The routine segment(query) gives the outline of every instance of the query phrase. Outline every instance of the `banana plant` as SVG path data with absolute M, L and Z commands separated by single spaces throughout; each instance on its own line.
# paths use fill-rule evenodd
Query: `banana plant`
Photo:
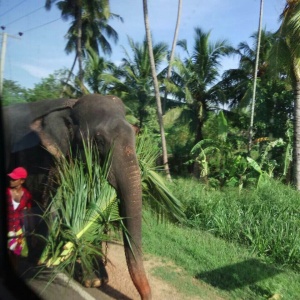
M 258 186 L 262 183 L 265 178 L 272 178 L 273 176 L 274 170 L 277 165 L 278 165 L 275 159 L 269 159 L 269 155 L 272 150 L 273 149 L 277 147 L 281 147 L 285 145 L 285 142 L 280 138 L 273 141 L 268 142 L 267 146 L 266 147 L 260 156 L 260 162 L 255 161 L 252 157 L 247 157 L 247 160 L 249 164 L 249 166 L 259 173 L 259 175 L 257 181 L 257 186 Z

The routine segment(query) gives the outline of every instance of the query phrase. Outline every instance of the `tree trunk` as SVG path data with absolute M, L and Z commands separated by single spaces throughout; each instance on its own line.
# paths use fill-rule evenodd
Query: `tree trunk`
M 203 140 L 203 135 L 202 131 L 203 125 L 203 120 L 199 118 L 197 120 L 196 130 L 195 139 L 195 145 L 199 142 Z M 193 176 L 197 179 L 199 179 L 200 178 L 200 174 L 201 172 L 199 163 L 196 161 L 194 161 L 193 166 Z
M 83 83 L 83 76 L 82 57 L 82 4 L 81 0 L 77 0 L 77 8 L 76 6 L 77 11 L 76 15 L 77 23 L 77 44 L 76 46 L 77 50 L 77 54 L 79 69 L 79 76 L 78 76 L 80 84 L 81 86 Z
M 251 108 L 251 115 L 249 131 L 249 133 L 248 152 L 250 152 L 252 146 L 253 130 L 254 116 L 256 92 L 257 76 L 259 60 L 260 45 L 261 39 L 262 22 L 263 8 L 264 0 L 260 0 L 260 11 L 259 22 L 258 31 L 257 46 L 256 53 L 255 66 L 254 73 L 253 92 Z
M 61 93 L 61 97 L 63 97 L 65 93 L 67 86 L 73 72 L 77 59 L 77 52 L 76 52 L 74 60 L 71 68 L 68 74 L 68 76 L 65 82 L 64 83 L 63 89 Z
M 294 164 L 295 168 L 294 172 L 295 184 L 297 190 L 300 190 L 300 80 L 298 79 L 296 83 L 295 94 L 295 100 L 294 115 L 295 119 L 294 130 Z
M 177 40 L 179 29 L 181 15 L 182 1 L 183 0 L 178 0 L 178 9 L 177 18 L 174 35 L 173 42 L 170 55 L 169 64 L 167 74 L 167 81 L 169 81 L 171 76 L 172 66 L 173 59 L 174 57 Z M 166 87 L 163 105 L 163 114 L 164 114 L 166 110 L 167 96 L 168 92 Z
M 157 103 L 157 112 L 160 129 L 161 138 L 162 144 L 163 159 L 163 163 L 167 178 L 171 181 L 171 177 L 168 163 L 167 150 L 165 135 L 163 121 L 162 112 L 162 108 L 159 89 L 156 72 L 155 63 L 152 44 L 148 14 L 147 0 L 143 0 L 144 21 L 145 25 L 146 34 L 148 47 L 149 51 L 149 55 L 151 67 L 152 76 L 154 85 L 156 101 Z

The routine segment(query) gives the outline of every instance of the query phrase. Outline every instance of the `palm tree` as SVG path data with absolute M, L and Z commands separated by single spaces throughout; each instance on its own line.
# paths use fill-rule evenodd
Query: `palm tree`
M 192 54 L 189 53 L 186 40 L 179 41 L 178 44 L 187 54 L 187 58 L 183 61 L 176 59 L 175 66 L 175 71 L 172 78 L 173 81 L 179 88 L 176 93 L 177 100 L 185 101 L 188 109 L 184 112 L 190 111 L 190 121 L 194 128 L 195 136 L 195 144 L 203 139 L 202 128 L 209 109 L 213 108 L 213 105 L 218 105 L 221 99 L 221 94 L 216 84 L 218 79 L 219 73 L 218 69 L 220 65 L 222 57 L 230 54 L 233 50 L 226 40 L 218 41 L 214 43 L 210 43 L 210 32 L 204 32 L 199 28 L 195 28 L 195 40 Z
M 67 20 L 71 17 L 75 20 L 76 28 L 76 58 L 74 59 L 78 59 L 79 69 L 79 79 L 82 83 L 83 78 L 82 57 L 82 38 L 81 40 L 82 34 L 82 0 L 70 0 L 58 1 L 46 0 L 46 2 L 45 6 L 47 10 L 50 10 L 54 2 L 57 2 L 57 7 L 61 10 L 61 14 L 63 19 Z
M 75 61 L 78 60 L 79 70 L 79 82 L 83 83 L 83 51 L 89 46 L 93 47 L 98 53 L 99 51 L 98 44 L 101 47 L 104 53 L 111 53 L 111 47 L 102 32 L 106 33 L 108 37 L 112 37 L 116 42 L 118 38 L 117 34 L 107 23 L 110 17 L 120 17 L 110 13 L 109 4 L 109 0 L 64 0 L 60 1 L 56 0 L 46 0 L 45 8 L 49 10 L 55 2 L 57 6 L 61 11 L 62 18 L 66 20 L 73 19 L 71 26 L 67 34 L 68 42 L 65 49 L 68 54 L 75 49 L 76 51 Z
M 291 118 L 292 103 L 290 93 L 290 83 L 287 77 L 282 75 L 286 74 L 281 65 L 281 70 L 276 67 L 278 61 L 290 56 L 282 54 L 278 57 L 278 47 L 273 47 L 276 41 L 276 45 L 280 39 L 272 32 L 263 29 L 261 32 L 261 38 L 259 54 L 259 58 L 256 72 L 255 70 L 257 46 L 258 42 L 258 31 L 251 35 L 252 43 L 241 42 L 238 46 L 236 52 L 239 57 L 239 68 L 225 71 L 222 76 L 222 80 L 218 84 L 220 89 L 224 91 L 226 104 L 230 109 L 230 113 L 227 114 L 231 121 L 240 126 L 242 125 L 241 119 L 245 120 L 243 130 L 244 137 L 248 139 L 249 124 L 251 109 L 251 99 L 253 99 L 254 78 L 256 73 L 257 81 L 255 113 L 253 128 L 255 129 L 253 138 L 270 137 L 284 138 L 286 130 L 285 125 L 287 120 Z M 285 66 L 289 63 L 285 61 Z M 268 119 L 265 118 L 267 113 Z
M 275 48 L 275 53 L 281 53 L 277 57 L 277 61 L 282 64 L 278 67 L 286 66 L 285 71 L 291 80 L 293 85 L 295 98 L 294 103 L 294 175 L 296 188 L 300 191 L 300 67 L 300 45 L 299 41 L 300 35 L 300 0 L 287 0 L 283 11 L 280 17 L 281 21 L 280 27 L 277 33 L 277 38 Z
M 235 52 L 239 57 L 239 65 L 238 69 L 231 69 L 224 72 L 222 76 L 222 79 L 219 83 L 220 88 L 226 92 L 225 100 L 227 105 L 231 108 L 245 108 L 250 106 L 252 94 L 254 77 L 256 72 L 256 76 L 261 81 L 265 81 L 272 77 L 269 71 L 269 56 L 275 40 L 274 33 L 263 29 L 260 35 L 260 47 L 259 54 L 260 52 L 257 68 L 255 72 L 256 57 L 258 40 L 258 32 L 251 35 L 253 42 L 253 46 L 245 42 L 241 42 Z
M 159 87 L 156 72 L 154 55 L 153 52 L 152 41 L 149 22 L 148 9 L 147 0 L 143 0 L 143 4 L 144 20 L 145 26 L 146 36 L 149 52 L 150 62 L 153 81 L 155 93 L 155 96 L 157 104 L 157 113 L 160 130 L 161 139 L 162 143 L 163 161 L 164 168 L 168 179 L 171 180 L 170 172 L 168 163 L 167 148 L 165 135 L 163 122 L 162 111 L 162 107 L 161 103 Z
M 115 44 L 118 40 L 118 34 L 108 23 L 109 20 L 114 19 L 123 20 L 120 16 L 109 11 L 109 5 L 108 1 L 87 1 L 87 3 L 83 4 L 82 23 L 82 39 L 83 49 L 84 55 L 87 48 L 92 48 L 99 56 L 100 52 L 100 48 L 104 54 L 110 55 L 112 53 L 112 49 L 108 39 L 112 39 Z M 68 54 L 76 49 L 76 20 L 74 20 L 71 25 L 68 31 L 67 35 L 68 41 L 65 49 Z
M 118 91 L 123 93 L 120 95 L 126 103 L 130 104 L 139 120 L 139 127 L 143 127 L 144 123 L 149 115 L 149 107 L 153 106 L 154 102 L 153 93 L 154 95 L 153 84 L 151 73 L 151 68 L 149 56 L 149 51 L 146 39 L 142 44 L 135 42 L 129 37 L 128 40 L 130 46 L 131 54 L 124 48 L 125 56 L 122 60 L 122 63 L 119 69 L 119 76 L 123 79 L 123 83 L 117 86 Z M 153 45 L 153 52 L 156 70 L 159 68 L 166 57 L 167 53 L 167 45 L 164 43 L 158 43 Z
M 109 93 L 114 84 L 121 82 L 113 75 L 117 67 L 111 62 L 106 60 L 98 55 L 92 48 L 86 50 L 87 54 L 87 58 L 85 60 L 85 70 L 84 74 L 85 80 L 92 93 L 105 94 Z

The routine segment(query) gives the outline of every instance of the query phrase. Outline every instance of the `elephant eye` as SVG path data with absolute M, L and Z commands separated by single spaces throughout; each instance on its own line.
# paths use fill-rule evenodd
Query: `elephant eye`
M 98 145 L 104 146 L 105 142 L 104 144 L 104 139 L 102 135 L 98 132 L 97 134 L 96 132 L 96 140 Z

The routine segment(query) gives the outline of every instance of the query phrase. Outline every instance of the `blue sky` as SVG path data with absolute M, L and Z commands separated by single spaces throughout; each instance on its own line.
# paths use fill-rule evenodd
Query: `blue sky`
M 0 33 L 6 32 L 9 36 L 7 42 L 4 70 L 4 78 L 15 81 L 24 87 L 30 88 L 55 71 L 65 67 L 70 68 L 75 54 L 66 55 L 64 51 L 66 41 L 64 37 L 69 27 L 69 23 L 60 19 L 60 11 L 54 6 L 49 12 L 44 9 L 44 0 L 0 0 L 0 26 L 5 26 L 5 30 L 0 29 Z M 211 30 L 211 41 L 227 39 L 234 46 L 243 41 L 252 42 L 250 36 L 258 29 L 260 0 L 183 0 L 182 12 L 179 35 L 179 39 L 186 39 L 190 48 L 192 47 L 194 38 L 194 27 L 200 27 L 206 31 Z M 124 23 L 114 20 L 110 23 L 119 35 L 119 41 L 115 46 L 112 42 L 113 50 L 112 56 L 107 58 L 117 63 L 124 57 L 124 48 L 128 48 L 127 37 L 131 37 L 135 42 L 142 42 L 145 35 L 142 0 L 110 0 L 112 13 L 118 14 L 124 19 Z M 154 42 L 165 42 L 171 46 L 177 14 L 177 0 L 148 0 L 150 23 Z M 279 27 L 279 16 L 285 4 L 285 0 L 265 0 L 263 20 L 263 25 L 267 30 L 274 31 Z M 228 69 L 237 65 L 235 58 L 229 58 L 223 61 L 223 69 Z M 23 32 L 21 38 L 17 32 Z

